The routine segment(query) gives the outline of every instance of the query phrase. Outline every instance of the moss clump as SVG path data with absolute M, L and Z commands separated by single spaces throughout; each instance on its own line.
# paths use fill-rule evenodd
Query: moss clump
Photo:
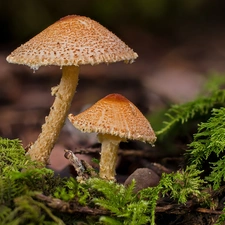
M 192 140 L 187 145 L 187 150 L 185 155 L 186 159 L 186 167 L 195 168 L 196 171 L 200 170 L 203 171 L 196 176 L 204 182 L 197 188 L 198 192 L 203 187 L 211 197 L 206 201 L 209 213 L 213 213 L 212 208 L 218 210 L 215 214 L 221 214 L 218 219 L 216 224 L 223 224 L 225 220 L 224 213 L 225 208 L 222 203 L 218 204 L 214 203 L 223 201 L 222 196 L 224 193 L 225 175 L 225 98 L 225 90 L 221 88 L 225 85 L 225 80 L 224 76 L 220 76 L 212 75 L 209 79 L 206 85 L 205 96 L 201 96 L 190 102 L 184 104 L 172 106 L 166 114 L 168 119 L 164 124 L 165 126 L 156 133 L 162 136 L 170 136 L 170 134 L 174 129 L 178 130 L 182 127 L 191 127 L 195 122 L 197 128 L 195 133 Z M 173 188 L 177 189 L 173 183 L 171 186 L 171 191 Z M 189 188 L 193 190 L 194 183 Z M 201 200 L 198 196 L 197 201 Z M 181 189 L 179 193 L 183 193 Z M 185 198 L 186 202 L 189 199 Z M 171 194 L 173 196 L 172 191 Z
M 19 140 L 12 140 L 0 138 L 0 154 L 1 158 L 0 165 L 0 220 L 2 224 L 29 224 L 33 223 L 46 224 L 52 220 L 52 224 L 62 224 L 59 219 L 52 214 L 50 209 L 47 208 L 43 203 L 39 202 L 34 199 L 35 193 L 40 192 L 50 194 L 54 191 L 56 185 L 60 185 L 61 182 L 59 178 L 54 178 L 54 174 L 52 170 L 42 168 L 40 163 L 35 162 L 25 157 L 25 152 Z
M 0 182 L 0 218 L 1 224 L 81 224 L 119 224 L 140 225 L 149 223 L 154 224 L 156 208 L 160 193 L 164 196 L 169 195 L 178 202 L 184 203 L 188 198 L 195 197 L 205 196 L 204 192 L 201 192 L 203 183 L 199 176 L 200 171 L 192 167 L 183 171 L 172 174 L 165 174 L 157 187 L 145 189 L 136 194 L 133 192 L 135 185 L 134 181 L 127 189 L 124 185 L 106 181 L 96 178 L 90 178 L 84 183 L 79 183 L 73 178 L 63 178 L 55 177 L 52 170 L 41 167 L 39 163 L 32 161 L 25 156 L 25 152 L 21 145 L 19 140 L 10 140 L 0 138 L 0 155 L 2 156 Z

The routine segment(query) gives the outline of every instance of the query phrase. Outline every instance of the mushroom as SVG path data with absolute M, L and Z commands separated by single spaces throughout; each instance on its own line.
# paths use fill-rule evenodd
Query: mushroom
M 127 140 L 137 140 L 145 142 L 152 144 L 156 141 L 156 137 L 154 132 L 149 122 L 135 105 L 122 95 L 114 93 L 108 95 L 94 104 L 83 112 L 75 116 L 70 113 L 68 117 L 70 121 L 75 127 L 83 132 L 96 132 L 99 141 L 102 145 L 101 150 L 100 167 L 99 176 L 104 179 L 111 180 L 115 180 L 115 169 L 116 165 L 118 148 L 121 141 L 123 142 Z
M 42 127 L 42 131 L 35 143 L 31 147 L 28 152 L 32 160 L 40 161 L 47 164 L 51 151 L 58 137 L 67 116 L 76 88 L 78 81 L 79 67 L 80 65 L 89 64 L 93 65 L 101 63 L 111 63 L 119 61 L 123 61 L 131 63 L 139 56 L 123 42 L 119 38 L 97 22 L 87 17 L 74 15 L 70 15 L 62 18 L 22 45 L 15 50 L 6 58 L 9 63 L 23 64 L 29 66 L 31 69 L 36 70 L 41 66 L 54 65 L 62 67 L 62 77 L 60 83 L 57 87 L 52 88 L 52 95 L 55 95 L 55 100 L 52 106 L 48 117 L 45 118 L 45 123 Z

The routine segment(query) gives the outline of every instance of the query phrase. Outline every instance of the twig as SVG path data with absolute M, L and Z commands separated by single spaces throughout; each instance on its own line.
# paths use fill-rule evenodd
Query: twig
M 156 153 L 154 152 L 143 150 L 132 150 L 134 149 L 125 150 L 119 149 L 118 154 L 118 155 L 125 156 L 133 156 L 142 157 L 151 158 L 156 156 Z M 100 153 L 101 149 L 102 148 L 78 148 L 72 151 L 76 154 L 85 154 Z M 160 153 L 157 153 L 157 155 L 158 157 Z
M 65 148 L 64 152 L 65 152 L 64 156 L 67 160 L 68 159 L 75 169 L 78 175 L 79 176 L 83 176 L 83 174 L 85 170 L 85 169 L 82 164 L 81 162 L 71 150 L 66 150 Z
M 110 213 L 109 211 L 102 209 L 91 208 L 87 206 L 80 206 L 75 202 L 66 202 L 59 199 L 48 196 L 46 196 L 39 193 L 34 196 L 38 199 L 46 203 L 48 206 L 61 212 L 71 213 L 83 213 L 91 215 L 109 215 Z
M 156 206 L 156 212 L 158 213 L 165 212 L 163 213 L 182 215 L 182 214 L 186 214 L 187 212 L 194 211 L 207 214 L 212 214 L 219 215 L 223 213 L 222 211 L 215 210 L 204 208 L 200 208 L 202 207 L 195 208 L 196 206 L 195 202 L 191 200 L 184 204 L 171 204 L 165 203 L 165 205 L 163 206 Z M 161 203 L 162 205 L 162 202 Z
M 64 152 L 65 151 L 64 157 L 69 160 L 72 165 L 75 169 L 78 175 L 77 178 L 76 178 L 78 182 L 82 182 L 86 180 L 90 177 L 97 177 L 98 175 L 95 171 L 92 166 L 85 161 L 83 160 L 79 160 L 76 156 L 71 150 L 66 150 L 65 148 Z
M 214 210 L 203 208 L 197 208 L 196 211 L 198 212 L 212 214 L 216 214 L 220 215 L 224 213 L 221 211 Z
M 87 154 L 96 153 L 100 153 L 101 149 L 102 148 L 78 148 L 72 151 L 76 154 Z

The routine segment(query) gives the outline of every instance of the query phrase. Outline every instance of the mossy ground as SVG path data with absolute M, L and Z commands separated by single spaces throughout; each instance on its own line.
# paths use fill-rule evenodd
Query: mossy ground
M 219 81 L 205 97 L 199 97 L 194 101 L 181 105 L 172 107 L 167 114 L 169 119 L 163 128 L 158 133 L 159 137 L 158 146 L 167 140 L 170 146 L 169 140 L 174 137 L 185 127 L 185 131 L 190 133 L 193 124 L 198 124 L 195 134 L 187 146 L 186 154 L 183 156 L 184 162 L 178 171 L 169 174 L 163 173 L 159 184 L 155 187 L 149 187 L 134 194 L 135 181 L 128 188 L 121 184 L 106 181 L 98 178 L 89 178 L 84 182 L 78 183 L 75 177 L 63 178 L 56 176 L 52 170 L 45 168 L 39 163 L 32 161 L 25 155 L 25 151 L 19 140 L 0 139 L 0 224 L 5 225 L 36 224 L 125 224 L 133 225 L 152 224 L 223 224 L 225 220 L 224 196 L 225 192 L 224 183 L 225 179 L 224 172 L 225 165 L 224 150 L 225 112 L 224 107 L 225 91 L 219 88 Z

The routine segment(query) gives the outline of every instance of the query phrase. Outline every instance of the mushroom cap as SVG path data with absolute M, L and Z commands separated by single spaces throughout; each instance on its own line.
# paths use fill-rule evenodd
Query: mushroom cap
M 71 122 L 75 127 L 83 132 L 94 132 L 104 134 L 108 134 L 112 135 L 117 136 L 123 139 L 138 140 L 145 142 L 148 142 L 152 144 L 156 141 L 156 137 L 154 132 L 149 122 L 135 105 L 123 96 L 119 94 L 110 94 L 105 97 L 97 102 L 89 108 L 83 112 L 75 116 L 71 114 L 68 117 Z
M 102 63 L 110 63 L 119 61 L 123 61 L 132 63 L 138 56 L 137 54 L 115 35 L 97 22 L 85 16 L 71 15 L 64 17 L 48 27 L 27 42 L 16 49 L 7 57 L 7 61 L 11 63 L 22 64 L 27 65 L 33 69 L 37 69 L 41 66 L 51 65 L 66 66 L 74 65 L 77 66 L 85 64 L 90 64 L 92 65 Z

